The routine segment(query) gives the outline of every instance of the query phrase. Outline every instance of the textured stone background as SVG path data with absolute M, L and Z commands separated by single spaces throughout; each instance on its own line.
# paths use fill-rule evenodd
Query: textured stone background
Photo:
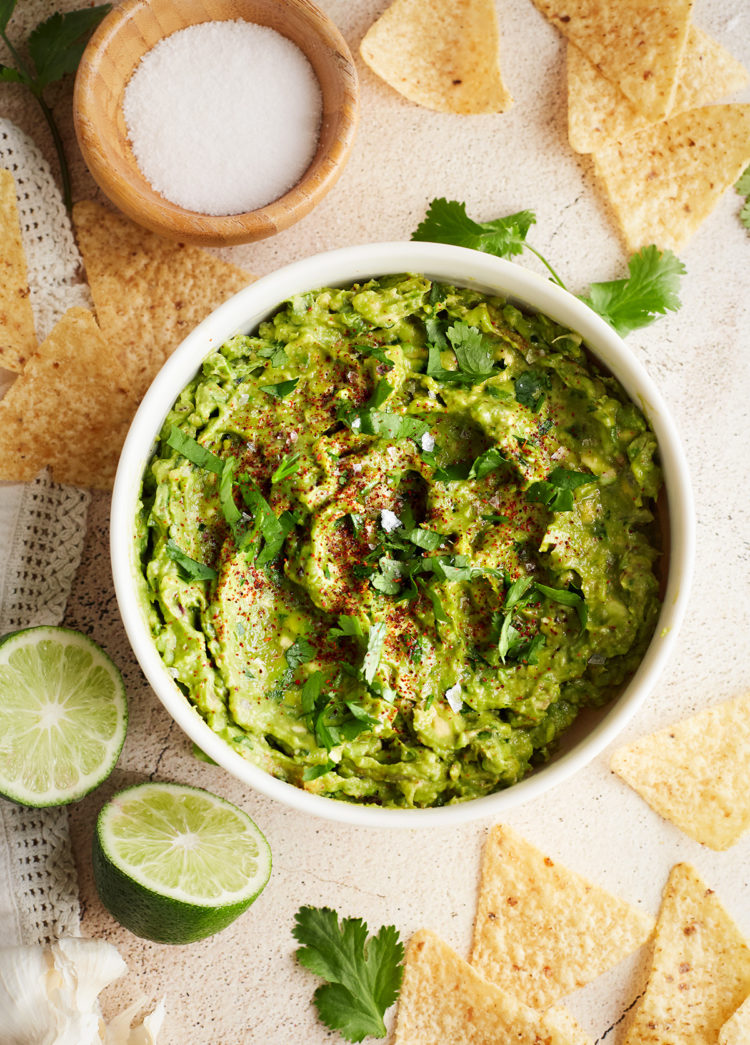
M 393 832 L 340 827 L 296 814 L 244 788 L 220 769 L 193 760 L 189 743 L 158 704 L 135 663 L 120 624 L 108 564 L 108 502 L 97 495 L 90 510 L 86 549 L 65 620 L 101 642 L 125 671 L 132 719 L 120 765 L 107 786 L 72 811 L 86 934 L 111 939 L 121 950 L 133 974 L 106 995 L 109 1007 L 143 992 L 168 995 L 165 1045 L 266 1045 L 339 1040 L 317 1024 L 310 1000 L 317 981 L 293 962 L 292 916 L 300 904 L 327 904 L 376 926 L 393 921 L 405 937 L 420 926 L 432 927 L 463 954 L 468 952 L 475 902 L 478 861 L 487 823 L 441 830 Z M 573 291 L 624 274 L 626 257 L 606 205 L 597 192 L 590 161 L 567 148 L 563 43 L 527 0 L 498 2 L 503 69 L 516 105 L 505 115 L 464 117 L 432 113 L 401 99 L 357 60 L 361 81 L 361 122 L 354 152 L 340 182 L 314 212 L 290 230 L 259 244 L 225 250 L 222 255 L 260 275 L 316 251 L 356 243 L 408 238 L 432 196 L 465 199 L 470 214 L 489 219 L 528 206 L 539 219 L 529 239 L 550 259 Z M 688 612 L 674 655 L 647 703 L 622 737 L 628 740 L 747 688 L 750 683 L 750 608 L 747 522 L 750 373 L 750 238 L 738 222 L 739 198 L 730 191 L 681 255 L 687 267 L 682 311 L 627 339 L 670 404 L 689 459 L 696 499 L 698 532 L 696 572 Z M 117 926 L 101 907 L 91 884 L 89 854 L 91 823 L 104 799 L 118 786 L 144 777 L 179 780 L 205 786 L 244 806 L 265 831 L 274 853 L 274 871 L 269 885 L 249 913 L 216 938 L 174 949 L 142 942 Z M 655 914 L 668 870 L 679 859 L 694 864 L 750 936 L 750 836 L 727 853 L 711 853 L 661 820 L 609 770 L 608 751 L 567 783 L 507 816 L 507 820 L 551 855 Z M 612 1045 L 623 1037 L 623 1013 L 643 990 L 646 950 L 570 998 L 569 1005 L 595 1040 Z M 697 0 L 694 19 L 750 67 L 750 4 L 745 0 Z M 355 52 L 366 28 L 386 5 L 385 0 L 320 0 Z M 46 127 L 16 87 L 1 85 L 0 111 L 33 137 L 55 165 Z M 59 105 L 73 163 L 75 199 L 96 194 L 73 142 L 69 84 L 59 89 Z M 13 26 L 36 23 L 44 12 L 78 6 L 75 0 L 21 0 Z

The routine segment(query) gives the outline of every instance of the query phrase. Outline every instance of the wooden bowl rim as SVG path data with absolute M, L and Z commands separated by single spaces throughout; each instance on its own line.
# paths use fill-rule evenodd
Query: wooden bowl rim
M 292 7 L 300 18 L 308 19 L 312 31 L 322 43 L 340 85 L 342 100 L 337 109 L 336 137 L 322 157 L 317 152 L 300 180 L 281 196 L 258 209 L 226 215 L 211 215 L 187 209 L 164 198 L 152 188 L 140 171 L 128 147 L 125 166 L 135 180 L 116 173 L 108 157 L 124 155 L 112 143 L 101 120 L 92 118 L 102 57 L 113 45 L 122 29 L 140 12 L 154 6 L 153 0 L 124 0 L 102 20 L 86 47 L 75 80 L 73 103 L 75 133 L 85 161 L 94 179 L 108 198 L 134 222 L 169 238 L 205 245 L 223 246 L 254 241 L 277 233 L 304 217 L 327 193 L 339 178 L 353 147 L 359 117 L 359 88 L 356 67 L 349 48 L 336 24 L 309 0 L 277 0 L 277 8 Z M 206 11 L 206 17 L 195 20 L 192 24 L 215 20 L 231 20 Z M 234 0 L 238 7 L 252 7 L 254 0 Z M 239 11 L 231 17 L 252 21 L 252 17 Z M 118 105 L 132 71 L 131 69 L 122 83 Z M 272 26 L 284 35 L 282 28 Z

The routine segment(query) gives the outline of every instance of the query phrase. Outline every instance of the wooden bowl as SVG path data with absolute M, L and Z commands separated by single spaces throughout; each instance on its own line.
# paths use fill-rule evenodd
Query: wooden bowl
M 76 78 L 74 94 L 75 129 L 81 151 L 94 179 L 112 202 L 134 221 L 155 232 L 179 241 L 218 246 L 249 242 L 271 236 L 305 216 L 330 189 L 341 174 L 352 147 L 358 118 L 358 80 L 350 51 L 335 25 L 308 0 L 125 0 L 103 20 L 86 47 Z M 316 153 L 306 172 L 295 186 L 270 204 L 249 212 L 220 216 L 197 213 L 170 202 L 153 189 L 139 169 L 129 142 L 123 111 L 125 87 L 143 55 L 165 37 L 178 30 L 200 22 L 239 19 L 270 27 L 293 41 L 307 57 L 319 81 L 322 97 L 322 120 Z

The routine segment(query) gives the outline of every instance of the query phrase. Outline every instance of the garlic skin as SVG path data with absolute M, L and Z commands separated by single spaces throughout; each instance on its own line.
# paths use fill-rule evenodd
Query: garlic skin
M 103 989 L 126 972 L 127 967 L 116 948 L 105 941 L 68 937 L 56 941 L 49 947 L 34 945 L 0 949 L 0 1045 L 156 1045 L 165 1014 L 163 998 L 143 1022 L 131 1027 L 133 1019 L 143 1006 L 144 998 L 130 1006 L 106 1025 L 102 1018 L 98 996 Z

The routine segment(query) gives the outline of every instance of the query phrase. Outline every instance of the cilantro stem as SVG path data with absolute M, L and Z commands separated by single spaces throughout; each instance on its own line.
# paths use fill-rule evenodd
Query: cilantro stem
M 21 73 L 26 77 L 30 85 L 34 80 L 33 76 L 26 65 L 21 56 L 9 39 L 4 31 L 0 31 L 0 36 L 17 64 Z
M 567 287 L 544 256 L 532 246 L 528 242 L 524 242 L 524 247 L 534 254 L 548 270 L 551 274 L 554 282 L 563 289 L 567 289 Z
M 72 209 L 72 191 L 70 173 L 65 154 L 63 142 L 58 127 L 51 110 L 40 93 L 33 91 L 34 95 L 37 100 L 44 115 L 53 139 L 58 158 L 62 182 L 64 204 L 69 213 Z

